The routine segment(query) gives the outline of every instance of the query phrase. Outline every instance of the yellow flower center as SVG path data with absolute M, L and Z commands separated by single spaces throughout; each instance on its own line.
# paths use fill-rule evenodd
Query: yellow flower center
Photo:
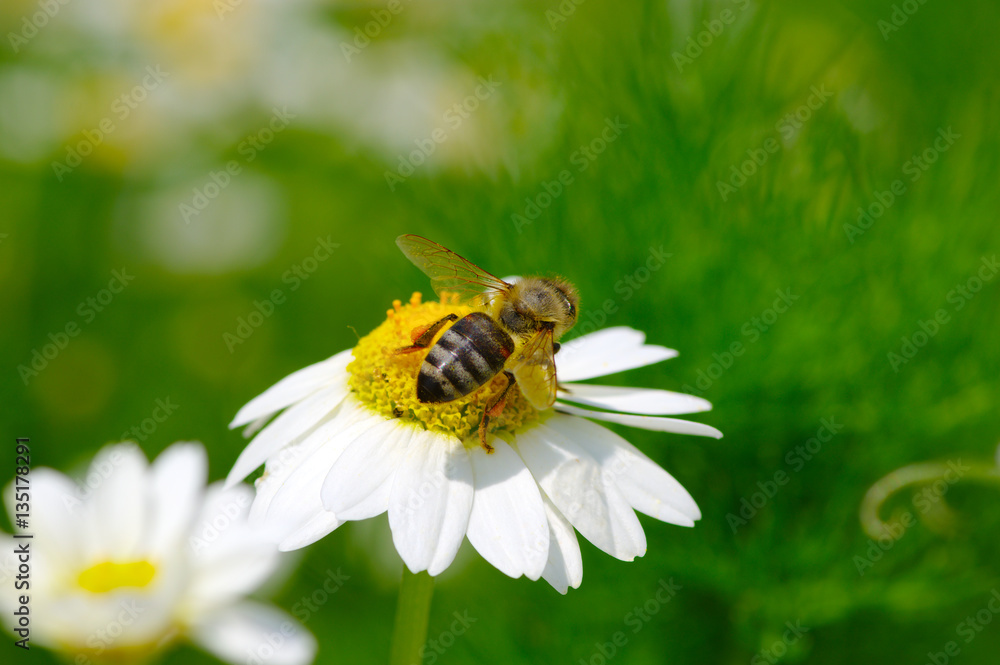
M 155 567 L 149 562 L 145 560 L 122 563 L 107 561 L 95 565 L 81 572 L 78 578 L 78 583 L 80 587 L 93 593 L 106 593 L 124 587 L 145 587 L 151 582 L 155 575 Z
M 421 293 L 414 293 L 407 305 L 394 301 L 385 321 L 361 340 L 353 350 L 354 359 L 348 367 L 350 387 L 368 408 L 387 417 L 413 422 L 429 430 L 457 436 L 469 446 L 479 445 L 477 432 L 486 406 L 506 387 L 506 377 L 501 373 L 483 386 L 465 397 L 446 403 L 422 403 L 417 398 L 417 379 L 424 357 L 451 324 L 444 325 L 425 350 L 408 353 L 396 353 L 398 349 L 413 345 L 413 332 L 454 313 L 460 318 L 476 310 L 468 306 L 459 304 L 455 298 L 443 293 L 441 302 L 421 302 Z M 514 388 L 508 392 L 502 414 L 490 422 L 491 431 L 514 431 L 526 423 L 538 420 L 539 414 L 527 401 L 518 389 Z

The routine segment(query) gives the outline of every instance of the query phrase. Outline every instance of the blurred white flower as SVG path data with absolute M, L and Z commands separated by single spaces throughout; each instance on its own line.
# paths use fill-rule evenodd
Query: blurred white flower
M 511 392 L 496 430 L 489 435 L 492 455 L 481 448 L 477 432 L 484 406 L 498 389 L 492 382 L 467 397 L 443 404 L 418 403 L 415 379 L 423 354 L 394 355 L 392 350 L 410 344 L 410 331 L 453 313 L 463 316 L 470 308 L 440 303 L 421 303 L 417 293 L 406 307 L 397 301 L 387 320 L 354 348 L 288 376 L 242 408 L 230 426 L 249 425 L 252 433 L 279 411 L 285 410 L 261 431 L 240 456 L 226 481 L 232 486 L 264 462 L 250 519 L 281 535 L 280 548 L 288 550 L 311 544 L 348 520 L 364 520 L 387 512 L 395 548 L 411 571 L 437 575 L 450 566 L 465 536 L 484 558 L 510 577 L 544 578 L 562 594 L 582 581 L 582 558 L 574 529 L 607 553 L 626 562 L 646 553 L 646 539 L 635 510 L 669 523 L 692 527 L 701 514 L 691 496 L 674 478 L 619 435 L 587 419 L 603 420 L 653 430 L 721 438 L 721 432 L 707 425 L 662 416 L 705 411 L 712 406 L 701 398 L 667 391 L 569 383 L 652 364 L 676 356 L 676 351 L 645 343 L 643 333 L 626 327 L 607 329 L 573 340 L 558 355 L 561 391 L 554 409 L 537 412 L 517 390 Z
M 248 488 L 224 489 L 219 482 L 206 487 L 207 459 L 202 445 L 177 442 L 150 464 L 135 444 L 117 444 L 103 448 L 92 462 L 83 485 L 56 471 L 39 467 L 30 474 L 30 539 L 16 539 L 0 533 L 5 572 L 0 600 L 5 625 L 11 630 L 20 593 L 30 595 L 30 641 L 71 655 L 103 660 L 137 661 L 177 639 L 185 637 L 225 661 L 240 665 L 251 659 L 289 665 L 311 662 L 317 648 L 314 637 L 281 609 L 245 599 L 277 570 L 280 554 L 262 533 L 248 527 L 245 517 L 252 497 Z M 16 544 L 30 547 L 30 591 L 15 591 Z M 6 488 L 5 502 L 14 522 L 14 483 Z
M 471 168 L 491 171 L 503 162 L 512 169 L 544 151 L 562 106 L 549 82 L 523 74 L 501 77 L 488 99 L 473 100 L 474 110 L 466 104 L 488 72 L 476 71 L 439 40 L 442 33 L 453 33 L 475 44 L 475 34 L 488 35 L 503 24 L 520 20 L 521 10 L 507 3 L 470 9 L 450 0 L 402 4 L 395 14 L 378 5 L 368 9 L 322 0 L 156 0 L 142 4 L 129 0 L 96 0 L 58 5 L 59 13 L 18 46 L 18 65 L 0 66 L 0 89 L 18 101 L 10 113 L 0 112 L 0 149 L 8 158 L 28 162 L 48 157 L 71 170 L 79 163 L 138 174 L 161 171 L 219 155 L 259 129 L 275 108 L 288 110 L 298 128 L 335 137 L 349 150 L 368 150 L 392 168 L 423 144 L 434 151 L 418 158 L 427 173 L 444 168 Z M 0 7 L 0 24 L 20 36 L 23 21 L 38 9 L 33 2 Z M 526 55 L 536 55 L 530 44 L 520 46 Z
M 124 197 L 119 209 L 119 230 L 125 243 L 131 242 L 147 256 L 171 271 L 183 274 L 216 274 L 228 271 L 251 268 L 270 260 L 279 249 L 285 232 L 286 208 L 282 188 L 269 177 L 247 168 L 232 176 L 221 168 L 178 183 L 165 183 L 149 192 Z

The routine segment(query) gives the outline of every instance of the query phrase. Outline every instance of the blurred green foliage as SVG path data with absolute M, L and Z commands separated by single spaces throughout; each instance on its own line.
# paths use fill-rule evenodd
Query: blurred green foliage
M 60 181 L 51 169 L 70 137 L 35 159 L 0 158 L 0 350 L 5 366 L 0 432 L 32 438 L 36 464 L 78 470 L 98 448 L 150 417 L 157 399 L 172 399 L 178 410 L 140 443 L 151 457 L 175 440 L 200 439 L 209 448 L 212 478 L 223 478 L 245 441 L 225 426 L 240 406 L 284 375 L 345 348 L 380 322 L 392 300 L 429 286 L 392 243 L 400 232 L 428 235 L 499 275 L 554 271 L 576 282 L 583 297 L 582 323 L 612 300 L 607 325 L 630 325 L 682 353 L 678 359 L 610 379 L 624 384 L 680 389 L 716 374 L 700 391 L 716 408 L 702 418 L 726 434 L 720 442 L 623 429 L 622 433 L 677 477 L 698 501 L 705 517 L 691 531 L 642 518 L 650 545 L 646 557 L 626 565 L 584 543 L 583 587 L 562 598 L 546 584 L 508 579 L 472 553 L 437 583 L 430 637 L 447 630 L 456 611 L 477 619 L 437 663 L 601 663 L 594 645 L 627 635 L 608 663 L 744 663 L 782 639 L 785 621 L 809 627 L 780 662 L 920 663 L 955 639 L 964 663 L 992 663 L 1000 644 L 994 625 L 966 643 L 957 630 L 1000 587 L 997 486 L 969 481 L 949 487 L 946 500 L 955 512 L 942 530 L 922 518 L 860 576 L 856 562 L 871 546 L 857 519 L 862 496 L 874 482 L 898 467 L 933 459 L 991 464 L 1000 435 L 995 404 L 1000 391 L 1000 285 L 995 277 L 969 298 L 956 294 L 1000 248 L 1000 92 L 997 83 L 999 9 L 995 2 L 838 2 L 609 3 L 589 0 L 558 21 L 559 4 L 510 3 L 490 9 L 470 37 L 454 3 L 407 10 L 373 41 L 372 49 L 421 34 L 474 73 L 504 82 L 496 93 L 508 120 L 485 155 L 418 169 L 390 192 L 385 176 L 399 161 L 341 134 L 290 124 L 233 180 L 272 208 L 262 228 L 241 226 L 246 206 L 217 200 L 234 218 L 198 241 L 209 248 L 208 267 L 177 268 L 157 248 L 202 223 L 171 211 L 171 223 L 150 232 L 143 202 L 168 190 L 172 207 L 192 197 L 178 182 L 202 183 L 240 153 L 241 134 L 210 125 L 191 130 L 210 158 L 170 158 L 136 173 L 123 161 L 91 159 Z M 344 526 L 301 554 L 301 567 L 273 590 L 278 604 L 298 613 L 321 642 L 317 662 L 367 664 L 386 660 L 399 564 L 387 547 L 385 524 Z M 38 374 L 23 380 L 19 370 L 71 321 L 82 329 Z M 726 519 L 781 471 L 788 480 L 736 533 Z M 228 349 L 225 339 L 277 288 L 286 297 L 246 340 Z M 378 3 L 327 6 L 315 19 L 350 33 Z M 815 435 L 825 417 L 844 427 L 806 463 L 793 466 L 785 456 Z M 894 368 L 890 360 L 942 308 L 949 318 L 912 358 Z M 87 304 L 122 267 L 136 279 L 90 320 Z M 574 178 L 530 224 L 516 220 L 564 169 Z M 896 179 L 906 188 L 861 235 L 846 228 L 890 189 Z M 316 611 L 302 608 L 332 568 L 351 575 L 346 585 Z M 616 118 L 628 126 L 581 170 L 578 152 Z M 634 614 L 669 578 L 683 588 L 635 629 Z M 238 248 L 245 234 L 258 243 L 245 262 L 211 264 L 212 248 Z M 948 128 L 960 136 L 924 170 L 912 163 Z M 762 153 L 767 159 L 723 198 L 719 183 Z M 270 108 L 241 110 L 246 135 L 268 124 Z M 35 57 L 29 48 L 0 55 L 2 76 Z M 320 237 L 340 246 L 301 280 Z M 672 256 L 635 289 L 650 251 L 661 249 Z M 799 297 L 762 330 L 780 288 Z M 909 491 L 891 498 L 882 515 L 914 508 Z M 883 26 L 901 5 L 916 9 L 896 31 Z M 183 648 L 165 662 L 208 662 L 208 656 Z M 715 369 L 735 341 L 744 345 L 727 370 Z M 832 96 L 804 108 L 816 86 Z M 20 25 L 20 14 L 5 17 L 4 34 Z M 518 97 L 536 90 L 547 102 Z

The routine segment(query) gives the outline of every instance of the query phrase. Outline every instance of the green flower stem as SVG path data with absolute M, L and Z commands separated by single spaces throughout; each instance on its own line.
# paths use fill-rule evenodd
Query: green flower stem
M 390 658 L 390 665 L 420 665 L 422 660 L 420 651 L 426 641 L 434 578 L 425 572 L 413 574 L 404 564 L 400 591 L 396 614 Z

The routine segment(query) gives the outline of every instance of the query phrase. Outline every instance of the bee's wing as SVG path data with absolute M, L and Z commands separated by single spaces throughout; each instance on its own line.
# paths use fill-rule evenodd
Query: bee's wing
M 496 293 L 509 291 L 511 285 L 487 272 L 461 256 L 434 242 L 416 235 L 410 234 L 399 236 L 396 241 L 403 254 L 415 265 L 430 277 L 433 290 L 440 296 L 443 291 L 457 293 L 462 303 L 481 296 L 484 303 L 491 299 Z
M 549 329 L 542 329 L 532 338 L 512 360 L 508 369 L 514 374 L 521 391 L 531 404 L 538 409 L 550 408 L 555 402 L 557 389 L 556 370 L 553 348 L 553 331 Z

